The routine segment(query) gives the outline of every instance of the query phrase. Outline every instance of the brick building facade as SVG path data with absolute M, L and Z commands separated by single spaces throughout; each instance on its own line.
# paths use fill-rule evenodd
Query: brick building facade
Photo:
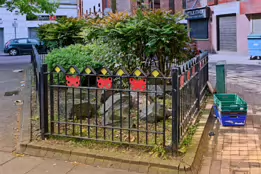
M 183 8 L 186 8 L 185 13 L 189 11 L 188 27 L 190 30 L 190 37 L 194 38 L 197 41 L 199 49 L 206 50 L 213 53 L 226 51 L 247 55 L 248 53 L 248 35 L 252 33 L 257 34 L 261 34 L 261 5 L 260 0 L 249 0 L 245 1 L 231 0 L 185 0 L 186 4 L 180 4 L 181 0 L 176 0 L 175 4 L 176 8 L 176 12 L 184 11 Z M 199 19 L 200 14 L 204 8 L 210 8 L 209 16 L 207 22 L 205 18 Z M 196 13 L 198 18 L 198 19 L 194 19 Z
M 189 29 L 190 29 L 188 34 L 197 42 L 199 49 L 211 52 L 227 51 L 236 52 L 242 54 L 248 54 L 248 42 L 247 38 L 250 33 L 254 33 L 261 32 L 261 5 L 260 0 L 250 0 L 246 1 L 230 0 L 154 0 L 155 3 L 153 7 L 169 10 L 173 10 L 176 14 L 178 12 L 188 14 L 187 23 Z M 137 2 L 134 3 L 132 0 L 103 0 L 103 9 L 107 7 L 112 7 L 112 1 L 116 2 L 116 8 L 122 11 L 131 11 L 136 8 Z M 151 0 L 145 0 L 148 5 Z
M 115 3 L 116 3 L 116 9 L 119 11 L 130 11 L 136 8 L 138 3 L 132 0 L 102 0 L 103 6 L 103 11 L 106 8 L 112 8 L 112 4 Z M 154 0 L 154 5 L 151 4 L 152 0 L 144 0 L 144 3 L 148 5 L 157 9 L 158 8 L 164 9 L 167 10 L 174 10 L 175 4 L 176 3 L 175 0 Z

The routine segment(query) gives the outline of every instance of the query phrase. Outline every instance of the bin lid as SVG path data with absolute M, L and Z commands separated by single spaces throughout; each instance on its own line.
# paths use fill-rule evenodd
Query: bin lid
M 261 34 L 252 34 L 248 35 L 248 38 L 251 39 L 261 39 Z
M 226 60 L 221 60 L 217 62 L 216 65 L 217 66 L 227 65 L 226 64 Z

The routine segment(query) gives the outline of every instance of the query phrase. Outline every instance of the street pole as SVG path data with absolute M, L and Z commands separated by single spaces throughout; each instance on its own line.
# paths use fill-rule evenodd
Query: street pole
M 18 20 L 15 18 L 14 19 L 13 25 L 14 29 L 15 39 L 17 38 L 17 29 L 16 31 L 17 25 L 18 25 L 16 21 Z
M 15 34 L 15 40 L 17 38 L 16 35 L 16 27 L 14 28 Z

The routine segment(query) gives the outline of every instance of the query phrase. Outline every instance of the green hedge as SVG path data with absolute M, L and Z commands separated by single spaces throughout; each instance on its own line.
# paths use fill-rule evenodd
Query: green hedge
M 59 49 L 55 49 L 50 53 L 48 54 L 46 58 L 46 62 L 48 66 L 49 71 L 54 71 L 55 67 L 58 65 L 62 67 L 67 71 L 68 71 L 71 66 L 75 66 L 82 72 L 84 71 L 87 66 L 91 66 L 92 68 L 96 70 L 100 70 L 103 66 L 102 62 L 98 62 L 100 61 L 94 59 L 92 55 L 92 50 L 87 46 L 81 45 L 77 44 L 79 45 L 73 45 L 63 48 Z M 59 78 L 60 83 L 65 83 L 65 77 L 64 75 L 60 75 L 60 80 Z M 59 77 L 55 76 L 54 77 L 55 83 L 57 83 Z

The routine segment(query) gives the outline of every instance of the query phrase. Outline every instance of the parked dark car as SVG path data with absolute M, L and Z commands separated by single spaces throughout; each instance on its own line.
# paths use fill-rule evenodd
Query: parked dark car
M 39 54 L 45 54 L 47 53 L 47 49 L 45 45 L 37 39 L 23 38 L 18 38 L 16 39 L 12 39 L 10 40 L 5 44 L 4 53 L 8 53 L 10 56 L 23 55 L 27 54 L 31 54 L 32 50 L 32 45 L 36 45 L 35 46 L 37 49 Z

